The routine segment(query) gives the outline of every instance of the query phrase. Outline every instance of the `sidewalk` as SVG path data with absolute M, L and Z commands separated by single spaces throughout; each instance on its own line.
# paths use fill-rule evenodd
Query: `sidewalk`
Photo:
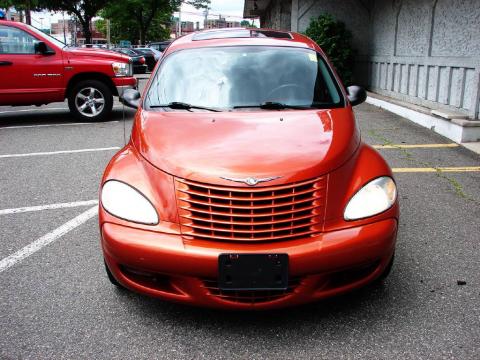
M 440 110 L 432 110 L 429 108 L 413 104 L 374 93 L 370 92 L 368 94 L 367 103 L 377 106 L 407 119 L 464 146 L 477 153 L 480 153 L 480 121 L 467 119 L 466 115 L 456 112 Z

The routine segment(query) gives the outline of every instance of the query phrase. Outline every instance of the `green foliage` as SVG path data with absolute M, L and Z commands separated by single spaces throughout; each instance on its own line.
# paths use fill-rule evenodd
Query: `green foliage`
M 339 75 L 346 86 L 351 85 L 353 80 L 354 52 L 351 44 L 352 40 L 352 33 L 346 28 L 344 22 L 336 21 L 330 14 L 323 14 L 316 18 L 312 18 L 305 34 L 317 43 L 327 55 L 335 67 Z
M 161 40 L 169 37 L 170 32 L 169 29 L 171 15 L 175 9 L 173 1 L 167 0 L 118 0 L 108 4 L 100 14 L 104 18 L 109 19 L 111 23 L 111 36 L 112 42 L 117 42 L 120 40 L 129 40 L 133 43 L 138 43 L 138 39 L 141 44 L 154 40 Z
M 12 6 L 14 6 L 13 3 L 15 1 L 9 0 L 0 0 L 0 9 L 7 9 L 11 7 Z
M 7 8 L 14 7 L 18 11 L 25 13 L 27 23 L 31 25 L 31 18 L 30 11 L 38 11 L 42 9 L 42 7 L 39 0 L 0 0 L 0 8 L 9 9 Z
M 203 8 L 204 9 L 208 8 L 208 5 L 209 7 L 211 1 L 209 0 L 187 0 L 179 1 L 177 0 L 177 2 L 188 4 L 193 6 L 197 9 Z
M 17 11 L 32 10 L 40 10 L 39 3 L 38 1 L 34 0 L 0 0 L 0 8 L 9 9 L 7 8 L 14 7 Z
M 99 11 L 110 1 L 106 0 L 38 0 L 41 7 L 53 11 L 65 11 L 71 15 L 73 15 L 77 18 L 81 25 L 86 38 L 86 43 L 91 43 L 91 39 L 92 35 L 90 29 L 90 22 L 92 18 L 96 16 Z
M 210 4 L 210 0 L 118 0 L 114 1 L 110 1 L 100 14 L 102 17 L 111 21 L 111 38 L 114 43 L 120 40 L 129 40 L 133 43 L 139 43 L 144 44 L 150 41 L 161 40 L 170 38 L 170 29 L 171 19 L 173 12 L 178 10 L 182 3 L 190 4 L 198 8 L 206 8 Z
M 240 26 L 242 27 L 251 28 L 257 28 L 257 27 L 253 22 L 253 21 L 251 22 L 247 20 L 243 20 L 240 22 Z

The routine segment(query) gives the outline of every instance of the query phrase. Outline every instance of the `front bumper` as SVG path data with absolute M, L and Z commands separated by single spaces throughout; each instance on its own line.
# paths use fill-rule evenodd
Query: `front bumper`
M 134 291 L 156 297 L 195 305 L 231 309 L 270 309 L 301 304 L 340 294 L 365 285 L 378 277 L 387 266 L 394 252 L 397 230 L 397 219 L 388 219 L 365 225 L 324 233 L 314 237 L 291 241 L 264 243 L 231 243 L 207 241 L 184 241 L 180 235 L 165 234 L 137 229 L 104 222 L 101 228 L 102 245 L 106 262 L 114 277 L 124 286 Z M 263 294 L 251 292 L 224 293 L 215 286 L 218 273 L 218 255 L 222 253 L 236 253 L 287 253 L 289 257 L 289 275 L 292 280 L 288 292 Z
M 118 96 L 121 97 L 124 91 L 128 89 L 137 89 L 137 81 L 135 77 L 116 77 L 112 79 L 116 88 Z

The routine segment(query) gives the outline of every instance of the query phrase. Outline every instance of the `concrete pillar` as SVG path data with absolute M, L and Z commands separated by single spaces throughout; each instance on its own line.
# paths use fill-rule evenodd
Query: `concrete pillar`
M 299 12 L 298 14 L 299 8 L 299 0 L 292 0 L 291 17 L 291 30 L 294 32 L 298 32 L 298 28 Z

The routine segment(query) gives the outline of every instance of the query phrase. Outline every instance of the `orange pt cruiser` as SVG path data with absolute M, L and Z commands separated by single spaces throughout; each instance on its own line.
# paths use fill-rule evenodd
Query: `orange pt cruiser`
M 106 169 L 101 185 L 99 219 L 102 246 L 108 276 L 115 285 L 148 295 L 187 304 L 228 309 L 269 309 L 301 304 L 343 293 L 384 278 L 392 268 L 399 215 L 396 186 L 387 162 L 371 147 L 362 143 L 351 107 L 365 101 L 366 91 L 356 85 L 345 89 L 322 50 L 309 38 L 295 33 L 256 29 L 230 29 L 198 32 L 175 40 L 163 54 L 142 96 L 134 89 L 125 92 L 123 102 L 137 109 L 130 142 L 113 157 Z

